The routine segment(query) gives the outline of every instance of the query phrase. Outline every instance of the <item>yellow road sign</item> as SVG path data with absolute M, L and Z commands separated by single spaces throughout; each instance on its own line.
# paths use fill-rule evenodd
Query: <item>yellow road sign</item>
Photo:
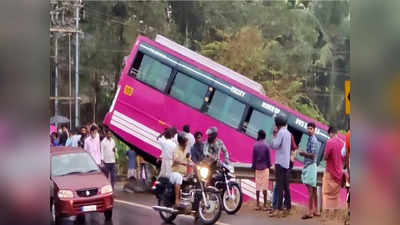
M 350 115 L 350 80 L 346 80 L 345 83 L 345 113 L 346 115 Z

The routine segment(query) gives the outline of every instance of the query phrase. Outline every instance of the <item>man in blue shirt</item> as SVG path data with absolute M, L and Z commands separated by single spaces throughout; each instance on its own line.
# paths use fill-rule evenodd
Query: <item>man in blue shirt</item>
M 316 125 L 311 122 L 307 124 L 308 135 L 309 135 L 306 151 L 299 152 L 300 155 L 304 157 L 304 165 L 301 178 L 303 183 L 306 185 L 309 194 L 308 209 L 308 213 L 303 216 L 302 219 L 307 219 L 317 216 L 321 215 L 317 213 L 317 174 L 316 155 L 319 148 L 319 143 L 315 135 L 314 136 L 315 130 Z
M 276 150 L 275 157 L 275 166 L 276 184 L 278 199 L 277 205 L 273 206 L 273 210 L 270 215 L 271 217 L 278 216 L 287 216 L 289 211 L 292 207 L 290 205 L 286 206 L 286 210 L 285 213 L 282 212 L 283 208 L 282 206 L 283 202 L 283 196 L 286 192 L 285 197 L 290 199 L 289 181 L 288 172 L 290 164 L 291 138 L 291 133 L 287 130 L 286 126 L 287 122 L 282 116 L 277 116 L 275 119 L 275 127 L 273 135 L 274 137 L 271 143 L 271 148 Z M 289 199 L 288 202 L 292 202 Z
M 203 152 L 204 144 L 202 140 L 203 135 L 202 134 L 200 131 L 197 131 L 194 136 L 195 138 L 195 142 L 193 146 L 192 145 L 190 153 L 191 155 L 191 160 L 196 164 L 203 160 L 204 156 Z

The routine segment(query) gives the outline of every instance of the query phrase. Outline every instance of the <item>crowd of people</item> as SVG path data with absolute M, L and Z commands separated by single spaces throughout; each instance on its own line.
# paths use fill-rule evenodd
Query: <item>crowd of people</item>
M 66 125 L 62 125 L 60 129 L 55 132 L 51 133 L 50 138 L 50 146 L 80 147 L 87 151 L 92 157 L 95 162 L 102 170 L 106 176 L 110 181 L 113 188 L 115 183 L 116 177 L 116 154 L 117 150 L 116 145 L 112 137 L 112 132 L 100 126 L 100 127 L 95 124 L 80 127 L 79 131 L 76 129 L 70 131 Z
M 257 140 L 253 146 L 252 157 L 252 167 L 255 171 L 257 210 L 266 210 L 271 217 L 284 217 L 289 214 L 292 206 L 289 185 L 289 178 L 293 165 L 296 152 L 299 151 L 299 155 L 304 157 L 304 164 L 301 176 L 302 183 L 308 188 L 308 201 L 307 210 L 301 219 L 309 219 L 319 215 L 317 200 L 317 155 L 320 145 L 315 135 L 315 124 L 311 122 L 307 124 L 308 138 L 306 149 L 298 150 L 294 137 L 287 128 L 287 121 L 278 115 L 275 119 L 275 124 L 272 141 L 266 142 L 266 134 L 265 130 L 259 130 Z M 223 153 L 225 163 L 229 163 L 229 153 L 222 140 L 217 137 L 218 131 L 216 127 L 211 127 L 206 131 L 207 139 L 203 141 L 203 133 L 199 131 L 191 134 L 189 125 L 184 125 L 179 134 L 176 127 L 167 128 L 156 138 L 161 147 L 161 155 L 159 161 L 161 165 L 158 177 L 166 177 L 175 185 L 176 207 L 180 208 L 180 188 L 184 176 L 190 173 L 191 165 L 199 163 L 206 157 L 219 161 L 221 152 Z M 111 181 L 113 188 L 115 183 L 116 170 L 115 163 L 116 146 L 110 130 L 93 125 L 83 126 L 78 130 L 69 131 L 67 126 L 62 126 L 58 131 L 51 134 L 51 146 L 63 146 L 80 147 L 90 153 L 96 163 Z M 337 130 L 331 126 L 328 131 L 330 137 L 325 146 L 324 157 L 326 165 L 322 181 L 322 207 L 327 214 L 334 215 L 336 210 L 340 207 L 339 195 L 345 181 L 349 181 L 349 174 L 350 133 L 347 134 L 346 144 L 337 136 Z M 128 179 L 148 179 L 149 175 L 148 164 L 143 158 L 138 155 L 134 149 L 130 149 L 125 153 L 128 160 L 128 168 L 127 175 Z M 271 207 L 267 206 L 267 194 L 269 183 L 270 169 L 274 168 L 276 180 L 273 190 Z M 270 155 L 271 150 L 275 150 L 275 161 L 273 166 Z M 263 207 L 260 206 L 260 191 L 264 195 Z M 346 165 L 347 173 L 343 173 L 343 166 Z
M 286 120 L 279 116 L 275 118 L 275 127 L 273 131 L 273 140 L 269 143 L 265 142 L 266 132 L 259 129 L 257 141 L 253 148 L 252 167 L 255 171 L 256 189 L 256 197 L 257 205 L 255 210 L 264 210 L 269 212 L 269 216 L 274 217 L 285 217 L 290 213 L 291 207 L 291 198 L 289 186 L 289 178 L 293 164 L 294 156 L 296 155 L 297 147 L 293 136 L 287 128 Z M 345 163 L 349 173 L 349 144 L 345 145 L 345 143 L 338 137 L 336 128 L 330 127 L 328 131 L 330 137 L 325 146 L 324 157 L 326 161 L 326 167 L 323 175 L 322 184 L 322 208 L 327 215 L 333 216 L 340 207 L 340 201 L 339 194 L 344 182 L 349 180 L 343 172 L 343 166 Z M 311 122 L 307 124 L 308 137 L 307 146 L 305 150 L 299 150 L 299 155 L 304 157 L 304 164 L 301 176 L 302 183 L 307 187 L 308 193 L 308 201 L 307 210 L 301 219 L 308 219 L 321 215 L 318 211 L 317 196 L 317 155 L 320 145 L 315 135 L 315 124 Z M 270 169 L 274 167 L 276 182 L 273 191 L 272 207 L 267 207 L 267 194 Z M 271 150 L 275 150 L 275 165 L 272 166 L 270 155 Z M 264 197 L 264 204 L 262 208 L 260 205 L 259 197 L 262 190 Z

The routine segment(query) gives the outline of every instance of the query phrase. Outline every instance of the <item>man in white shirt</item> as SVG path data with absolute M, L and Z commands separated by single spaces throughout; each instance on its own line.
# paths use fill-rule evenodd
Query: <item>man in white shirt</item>
M 96 133 L 97 128 L 93 126 L 90 129 L 90 135 L 85 139 L 84 148 L 92 157 L 97 165 L 100 166 L 101 166 L 102 156 L 100 144 L 100 142 L 97 136 L 96 135 L 97 131 Z
M 112 134 L 110 130 L 106 130 L 106 137 L 102 140 L 101 145 L 102 154 L 102 158 L 104 165 L 105 176 L 111 180 L 112 187 L 114 188 L 115 178 L 116 174 L 115 173 L 115 165 L 116 159 L 115 161 L 116 146 L 114 141 L 112 138 Z
M 190 132 L 190 126 L 188 125 L 184 125 L 183 128 L 183 130 L 186 136 L 187 140 L 186 148 L 185 149 L 185 153 L 190 153 L 190 151 L 195 142 L 195 138 L 194 137 Z
M 176 145 L 172 138 L 171 129 L 166 129 L 165 132 L 160 135 L 157 139 L 161 147 L 161 153 L 162 151 L 160 158 L 162 159 L 160 172 L 159 177 L 168 177 L 171 172 L 172 165 L 173 161 L 173 153 L 176 148 Z

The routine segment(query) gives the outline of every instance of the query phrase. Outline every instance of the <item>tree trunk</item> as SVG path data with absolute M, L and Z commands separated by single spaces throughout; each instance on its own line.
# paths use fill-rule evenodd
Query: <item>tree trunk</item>
M 332 62 L 331 71 L 331 72 L 329 80 L 329 107 L 328 120 L 331 124 L 335 120 L 336 110 L 334 94 L 335 95 L 336 74 L 335 56 Z
M 186 19 L 185 37 L 185 47 L 188 48 L 189 48 L 189 36 L 188 27 L 188 23 Z

